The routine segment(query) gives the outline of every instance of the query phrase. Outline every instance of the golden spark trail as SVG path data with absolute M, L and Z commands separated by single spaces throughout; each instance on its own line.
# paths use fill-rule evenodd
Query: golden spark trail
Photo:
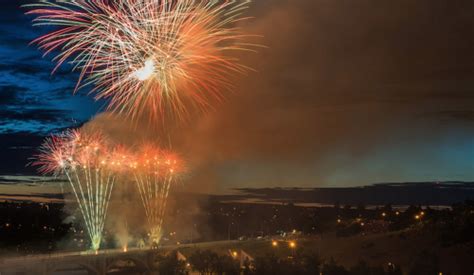
M 55 175 L 65 174 L 75 198 L 91 242 L 91 249 L 98 250 L 100 246 L 110 199 L 116 179 L 117 172 L 120 168 L 120 163 L 114 160 L 105 140 L 100 134 L 83 135 L 78 131 L 68 131 L 60 135 L 54 136 L 47 139 L 40 149 L 40 153 L 36 157 L 36 161 L 32 164 L 40 166 L 40 172 L 47 173 L 51 173 Z
M 162 235 L 163 223 L 165 215 L 167 200 L 171 186 L 175 181 L 177 174 L 182 173 L 183 169 L 182 165 L 176 156 L 159 149 L 149 146 L 145 146 L 141 151 L 138 156 L 135 157 L 132 166 L 132 172 L 144 207 L 148 225 L 150 240 L 152 244 L 158 244 Z

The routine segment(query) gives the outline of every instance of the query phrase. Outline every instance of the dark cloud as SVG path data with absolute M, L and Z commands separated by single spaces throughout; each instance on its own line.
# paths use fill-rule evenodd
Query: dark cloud
M 36 175 L 36 168 L 27 165 L 31 162 L 31 158 L 36 152 L 37 148 L 41 143 L 45 136 L 28 133 L 11 133 L 9 134 L 0 134 L 0 158 L 1 162 L 0 169 L 0 174 L 5 175 L 25 174 Z
M 47 123 L 53 123 L 61 121 L 64 117 L 64 111 L 60 110 L 49 110 L 27 109 L 18 109 L 14 110 L 0 110 L 0 121 L 8 122 L 14 120 L 20 120 L 25 122 L 36 121 Z
M 26 88 L 14 85 L 0 85 L 0 106 L 9 105 L 15 105 L 18 103 L 18 99 L 22 96 L 18 94 L 24 92 L 28 90 Z
M 395 205 L 444 205 L 448 206 L 474 198 L 474 182 L 402 182 L 400 183 L 378 184 L 355 188 L 309 188 L 305 189 L 297 188 L 257 188 L 251 189 L 247 188 L 237 189 L 240 195 L 221 197 L 222 200 L 233 201 L 243 201 L 251 199 L 260 202 L 286 203 L 290 202 L 292 203 L 332 205 L 336 203 L 343 205 L 350 205 L 354 206 L 359 204 L 372 205 L 383 205 L 389 202 Z
M 0 64 L 0 71 L 4 71 L 11 72 L 14 74 L 27 74 L 31 75 L 44 74 L 48 74 L 48 72 L 44 70 L 44 68 L 40 66 L 33 63 L 27 64 L 23 64 L 19 62 L 15 62 L 15 64 Z

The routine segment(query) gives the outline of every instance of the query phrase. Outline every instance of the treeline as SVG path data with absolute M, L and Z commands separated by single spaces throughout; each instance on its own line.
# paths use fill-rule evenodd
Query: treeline
M 252 261 L 245 261 L 242 266 L 239 260 L 229 255 L 221 255 L 209 250 L 198 250 L 188 257 L 187 262 L 178 259 L 177 252 L 173 252 L 159 258 L 159 274 L 171 275 L 176 274 L 181 275 L 188 274 L 192 271 L 207 275 L 273 275 L 277 274 L 314 275 L 324 274 L 325 275 L 400 275 L 404 274 L 399 266 L 391 263 L 384 267 L 380 266 L 376 267 L 370 266 L 365 262 L 361 261 L 356 265 L 349 269 L 337 263 L 332 259 L 328 261 L 323 261 L 317 254 L 305 254 L 299 253 L 293 257 L 282 258 L 272 254 L 256 258 Z M 415 273 L 418 275 L 423 275 L 423 273 Z
M 373 210 L 366 210 L 360 206 L 356 208 L 351 208 L 347 206 L 343 208 L 338 208 L 338 219 L 335 223 L 335 228 L 327 226 L 325 232 L 335 231 L 337 236 L 345 237 L 365 233 L 378 233 L 411 229 L 417 230 L 425 234 L 434 234 L 445 245 L 450 245 L 470 242 L 474 240 L 474 205 L 474 201 L 469 200 L 462 203 L 452 205 L 451 208 L 437 210 L 429 207 L 411 206 L 403 211 L 394 209 L 389 205 Z
M 43 253 L 50 252 L 56 248 L 57 242 L 66 237 L 71 228 L 71 224 L 62 223 L 67 214 L 63 212 L 64 204 L 55 204 L 4 202 L 0 202 L 0 246 L 6 253 L 10 254 L 14 252 L 21 254 Z
M 422 230 L 426 233 L 436 234 L 442 245 L 447 246 L 463 243 L 468 243 L 474 241 L 474 201 L 471 200 L 464 203 L 453 205 L 451 210 L 438 211 L 432 215 L 428 215 L 427 220 L 423 223 Z
M 468 201 L 443 209 L 435 209 L 428 206 L 412 205 L 405 209 L 394 207 L 390 204 L 375 208 L 370 208 L 362 203 L 355 205 L 341 205 L 337 203 L 332 207 L 302 207 L 290 203 L 283 205 L 266 205 L 212 202 L 202 206 L 202 216 L 191 217 L 195 220 L 206 220 L 207 224 L 197 224 L 196 229 L 199 233 L 199 238 L 191 241 L 207 241 L 244 238 L 255 238 L 259 236 L 271 236 L 285 232 L 290 232 L 295 229 L 305 235 L 323 234 L 335 232 L 338 236 L 343 237 L 364 234 L 392 232 L 419 227 L 432 222 L 436 223 L 436 229 L 445 230 L 447 234 L 444 238 L 448 242 L 459 242 L 468 241 L 471 235 L 464 233 L 471 230 L 471 224 L 473 201 Z M 173 214 L 173 219 L 177 221 L 188 209 L 182 209 Z M 179 227 L 170 223 L 170 228 Z M 456 240 L 456 236 L 463 236 Z M 182 242 L 186 241 L 183 235 Z

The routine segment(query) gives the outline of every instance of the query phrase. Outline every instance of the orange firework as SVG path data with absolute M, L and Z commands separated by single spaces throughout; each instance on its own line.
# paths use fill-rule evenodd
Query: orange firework
M 248 68 L 239 64 L 236 58 L 231 57 L 228 53 L 233 51 L 248 50 L 254 46 L 244 42 L 248 37 L 235 24 L 245 18 L 240 16 L 251 0 L 123 0 L 61 1 L 45 0 L 34 4 L 26 5 L 31 9 L 28 14 L 36 15 L 35 25 L 55 25 L 58 29 L 35 40 L 46 53 L 59 51 L 55 58 L 59 66 L 69 60 L 80 74 L 76 89 L 92 84 L 97 99 L 105 98 L 110 100 L 109 109 L 116 112 L 126 114 L 134 118 L 146 112 L 153 120 L 169 112 L 180 117 L 187 112 L 189 104 L 202 108 L 208 108 L 212 100 L 222 100 L 222 91 L 232 88 L 229 79 L 230 74 L 245 72 Z
M 135 179 L 145 211 L 149 228 L 149 233 L 151 242 L 156 244 L 160 241 L 162 234 L 162 228 L 166 207 L 167 199 L 171 186 L 184 171 L 182 160 L 175 154 L 150 145 L 141 148 L 132 163 L 131 167 L 132 173 Z

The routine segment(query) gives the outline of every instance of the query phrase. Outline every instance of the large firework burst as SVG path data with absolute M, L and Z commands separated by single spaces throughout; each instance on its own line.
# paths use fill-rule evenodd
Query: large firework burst
M 146 113 L 153 119 L 169 111 L 178 116 L 185 114 L 189 103 L 200 108 L 207 108 L 213 99 L 222 100 L 222 91 L 232 87 L 227 78 L 237 72 L 244 72 L 247 68 L 239 63 L 237 59 L 228 55 L 228 51 L 247 50 L 253 47 L 245 42 L 247 36 L 237 26 L 236 22 L 247 19 L 241 16 L 251 0 L 88 0 L 65 1 L 43 0 L 35 4 L 27 5 L 28 14 L 35 15 L 34 25 L 51 25 L 59 28 L 33 41 L 47 54 L 57 51 L 55 58 L 58 67 L 62 64 L 69 61 L 80 74 L 76 89 L 92 84 L 97 99 L 106 98 L 110 99 L 109 109 L 133 117 Z

